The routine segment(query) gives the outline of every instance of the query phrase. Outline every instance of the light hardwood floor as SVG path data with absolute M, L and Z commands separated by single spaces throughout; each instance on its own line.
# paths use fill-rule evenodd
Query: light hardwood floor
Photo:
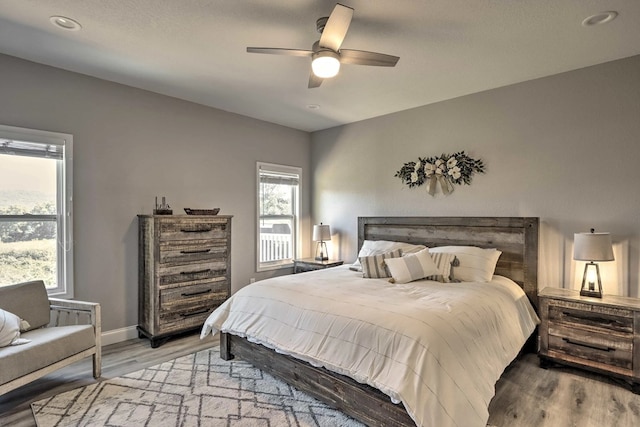
M 489 425 L 501 427 L 567 427 L 571 426 L 590 427 L 640 427 L 640 396 L 634 394 L 625 386 L 601 376 L 569 368 L 556 367 L 549 369 L 540 369 L 536 354 L 525 354 L 517 359 L 506 371 L 496 386 L 496 394 L 489 407 L 490 414 Z M 218 343 L 217 337 L 200 340 L 197 334 L 171 340 L 156 349 L 150 348 L 148 340 L 138 339 L 103 347 L 103 379 L 113 378 L 187 354 L 209 348 Z M 0 397 L 0 426 L 34 427 L 35 423 L 29 406 L 31 402 L 92 383 L 90 358 Z

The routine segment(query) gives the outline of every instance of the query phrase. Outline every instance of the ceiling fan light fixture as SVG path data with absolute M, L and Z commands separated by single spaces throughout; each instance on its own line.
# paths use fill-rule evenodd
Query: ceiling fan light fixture
M 326 50 L 315 53 L 313 56 L 312 63 L 312 71 L 317 77 L 324 78 L 332 78 L 338 74 L 340 67 L 340 63 L 338 54 L 331 51 Z

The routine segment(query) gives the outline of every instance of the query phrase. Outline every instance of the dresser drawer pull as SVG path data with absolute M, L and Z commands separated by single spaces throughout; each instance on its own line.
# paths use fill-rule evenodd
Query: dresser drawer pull
M 187 317 L 191 317 L 199 315 L 206 313 L 210 311 L 209 309 L 205 309 L 194 312 L 184 314 L 181 314 L 179 315 L 185 318 Z
M 182 272 L 179 274 L 186 275 L 193 275 L 198 274 L 211 272 L 213 270 L 209 269 L 204 269 L 202 270 L 192 271 L 186 272 Z
M 203 253 L 207 253 L 211 251 L 211 249 L 205 249 L 203 250 L 181 250 L 180 253 L 185 254 L 194 254 Z
M 200 295 L 205 294 L 212 292 L 212 289 L 209 289 L 201 291 L 188 293 L 182 293 L 181 295 L 184 297 L 188 297 Z
M 212 228 L 202 228 L 200 229 L 182 229 L 179 231 L 186 233 L 204 233 L 212 231 Z
M 614 351 L 615 349 L 607 346 L 603 346 L 595 344 L 582 342 L 581 341 L 577 341 L 567 338 L 561 338 L 567 343 L 580 346 L 598 350 L 610 352 L 610 351 Z

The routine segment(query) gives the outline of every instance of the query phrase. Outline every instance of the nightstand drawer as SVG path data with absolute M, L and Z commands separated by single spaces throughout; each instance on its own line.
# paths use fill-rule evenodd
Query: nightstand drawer
M 572 327 L 577 327 L 594 332 L 611 333 L 632 336 L 633 332 L 633 320 L 632 313 L 627 310 L 612 310 L 608 308 L 606 313 L 596 307 L 573 303 L 561 304 L 554 302 L 549 305 L 549 321 L 557 325 L 566 325 Z M 571 305 L 576 307 L 569 307 L 566 305 Z
M 628 335 L 627 337 L 615 336 L 609 333 L 603 332 L 596 332 L 559 325 L 549 326 L 548 335 L 548 350 L 551 352 L 559 352 L 592 362 L 600 363 L 611 366 L 615 366 L 630 370 L 632 369 L 633 355 L 633 335 Z

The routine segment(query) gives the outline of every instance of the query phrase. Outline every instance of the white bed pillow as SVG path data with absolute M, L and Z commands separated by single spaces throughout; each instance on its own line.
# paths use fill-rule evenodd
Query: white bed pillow
M 429 249 L 424 249 L 414 254 L 410 254 L 399 258 L 394 258 L 386 259 L 385 262 L 391 274 L 393 283 L 402 284 L 439 274 L 438 268 L 429 254 Z
M 429 252 L 431 257 L 439 271 L 439 275 L 428 276 L 427 279 L 435 281 L 446 283 L 450 283 L 452 278 L 451 275 L 452 270 L 452 266 L 456 260 L 456 255 L 453 253 L 440 252 L 434 253 L 430 250 Z
M 31 340 L 21 339 L 20 336 L 21 319 L 16 315 L 6 310 L 0 309 L 0 347 L 5 347 L 11 345 L 17 345 L 27 343 Z
M 358 254 L 358 258 L 349 268 L 355 271 L 362 271 L 362 267 L 359 260 L 360 257 L 383 254 L 394 250 L 401 249 L 404 255 L 419 252 L 427 247 L 423 245 L 417 245 L 408 243 L 391 241 L 381 240 L 373 241 L 369 240 L 365 240 Z
M 398 258 L 402 256 L 402 249 L 398 249 L 388 252 L 382 254 L 367 256 L 359 258 L 362 267 L 363 277 L 366 278 L 386 278 L 391 277 L 389 270 L 384 261 L 391 258 Z
M 454 254 L 460 264 L 452 269 L 452 280 L 466 282 L 486 282 L 490 281 L 494 273 L 497 262 L 502 252 L 496 249 L 487 249 L 471 246 L 444 246 L 429 249 L 432 254 L 439 253 L 449 253 Z

